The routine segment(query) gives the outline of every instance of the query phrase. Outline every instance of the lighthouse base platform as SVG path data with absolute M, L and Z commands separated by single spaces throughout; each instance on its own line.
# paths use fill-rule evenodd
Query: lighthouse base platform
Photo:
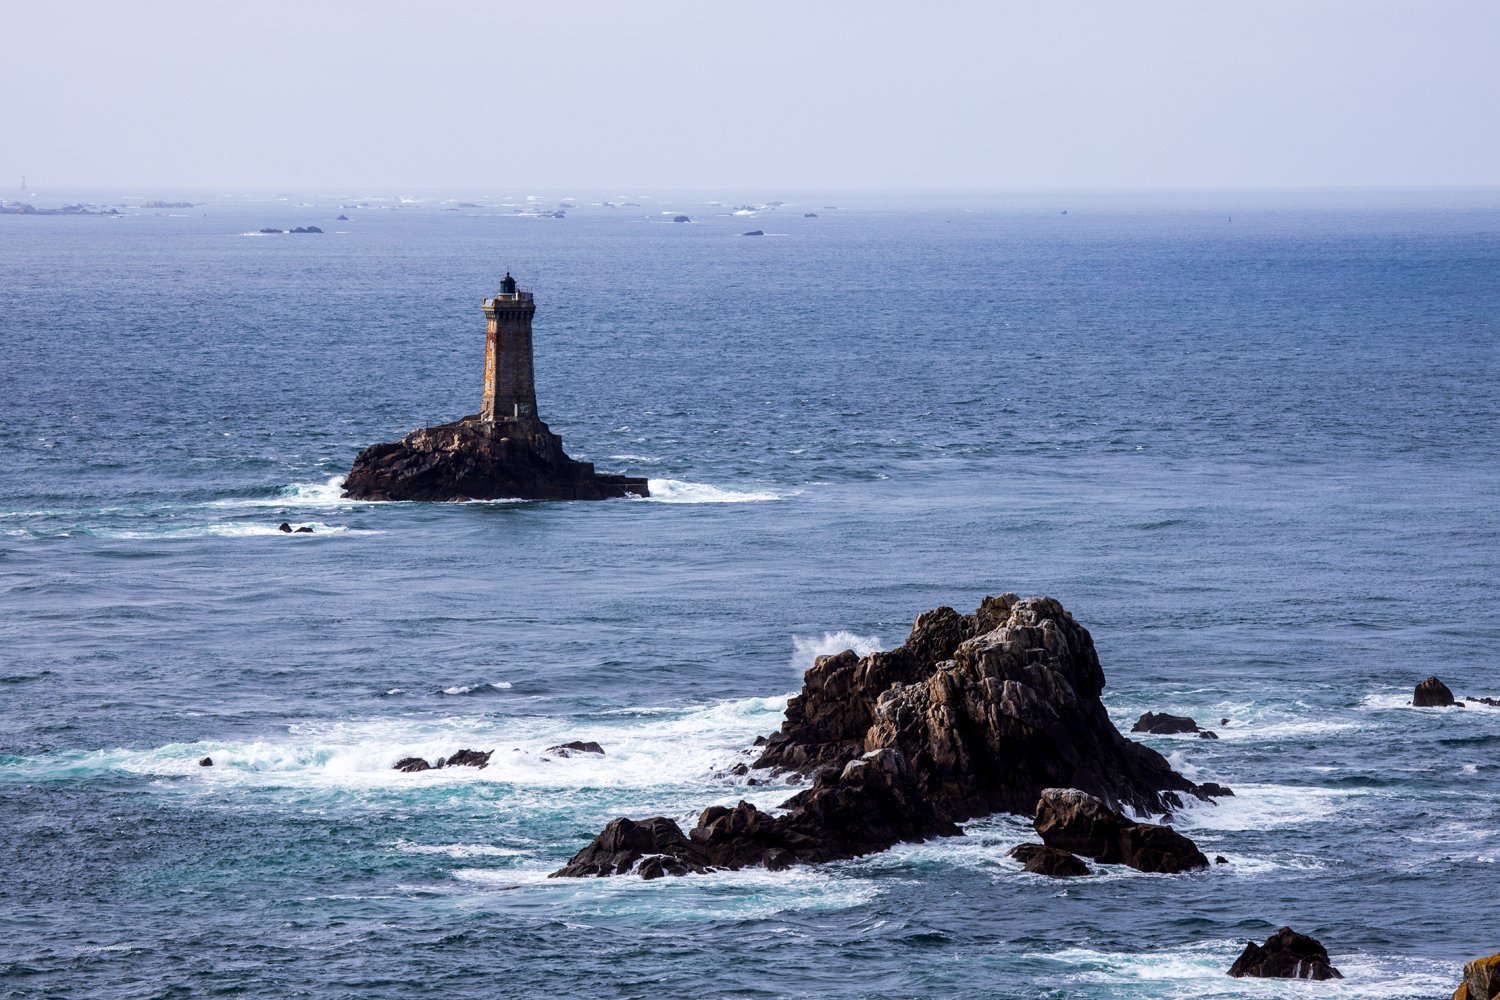
M 542 421 L 533 418 L 487 421 L 476 415 L 445 424 L 415 430 L 398 441 L 373 445 L 359 453 L 344 484 L 344 498 L 360 500 L 421 501 L 454 501 L 507 499 L 544 500 L 592 500 L 649 496 L 647 479 L 596 473 L 591 463 L 572 460 L 563 450 L 561 436 L 552 433 Z

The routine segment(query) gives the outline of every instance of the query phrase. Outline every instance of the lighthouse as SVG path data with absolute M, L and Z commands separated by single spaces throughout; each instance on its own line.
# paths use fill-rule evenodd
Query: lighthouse
M 650 496 L 646 478 L 596 472 L 593 463 L 571 459 L 563 449 L 563 439 L 538 418 L 535 392 L 532 341 L 533 295 L 519 289 L 516 280 L 507 272 L 496 294 L 482 302 L 487 321 L 484 385 L 480 412 L 457 420 L 413 430 L 397 441 L 374 444 L 359 452 L 344 483 L 344 498 L 363 500 L 452 501 L 508 499 L 531 500 L 591 500 Z
M 483 301 L 483 310 L 486 317 L 486 345 L 484 387 L 479 418 L 485 422 L 537 420 L 532 345 L 532 321 L 535 305 L 532 293 L 520 290 L 515 279 L 507 272 L 496 295 Z

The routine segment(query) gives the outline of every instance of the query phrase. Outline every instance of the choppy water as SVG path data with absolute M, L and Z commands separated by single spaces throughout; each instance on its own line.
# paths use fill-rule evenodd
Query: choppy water
M 1493 905 L 1500 851 L 1500 709 L 1409 709 L 1413 683 L 1435 672 L 1461 695 L 1499 694 L 1500 199 L 1476 193 L 1441 199 L 1324 196 L 948 203 L 798 196 L 783 210 L 736 218 L 695 194 L 541 220 L 439 206 L 353 210 L 337 224 L 339 198 L 218 199 L 192 213 L 0 220 L 0 996 L 546 996 L 1433 997 L 1452 991 L 1462 961 L 1500 949 Z M 1093 631 L 1109 681 L 1105 702 L 1123 729 L 1145 709 L 1193 714 L 1223 738 L 1147 737 L 1189 775 L 1230 783 L 1238 796 L 1182 815 L 1182 828 L 1233 864 L 1179 878 L 1119 870 L 1064 884 L 1021 873 L 1004 851 L 1031 836 L 1025 821 L 1000 815 L 969 825 L 967 837 L 824 867 L 655 881 L 545 879 L 614 815 L 675 815 L 744 797 L 770 808 L 788 792 L 713 777 L 770 729 L 815 652 L 897 644 L 917 612 L 1008 590 L 1057 596 Z M 507 267 L 536 290 L 540 409 L 576 457 L 652 479 L 653 501 L 431 505 L 341 502 L 335 484 L 360 446 L 476 409 L 483 349 L 479 302 Z M 1348 979 L 1332 984 L 1243 983 L 1222 975 L 1240 948 L 1285 923 L 1321 938 Z M 497 748 L 489 770 L 398 775 L 396 758 Z M 598 739 L 606 757 L 542 760 L 541 749 L 565 739 Z M 258 227 L 311 224 L 326 236 L 248 237 Z M 280 521 L 313 525 L 313 536 L 276 533 Z

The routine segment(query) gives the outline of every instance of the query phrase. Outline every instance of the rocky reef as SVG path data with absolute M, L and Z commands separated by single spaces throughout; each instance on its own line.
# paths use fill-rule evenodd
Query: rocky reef
M 596 473 L 591 463 L 575 461 L 563 452 L 561 436 L 551 433 L 546 424 L 535 418 L 487 421 L 474 415 L 449 423 L 413 431 L 398 441 L 373 445 L 359 453 L 343 486 L 345 498 L 364 500 L 456 501 L 497 499 L 556 500 L 590 500 L 649 495 L 646 479 Z
M 944 607 L 920 615 L 902 647 L 861 657 L 850 651 L 819 658 L 805 674 L 803 691 L 789 701 L 782 729 L 768 739 L 754 767 L 812 777 L 812 787 L 784 802 L 776 816 L 748 804 L 709 808 L 686 836 L 671 819 L 615 820 L 555 875 L 674 874 L 759 865 L 774 867 L 852 857 L 888 848 L 897 842 L 960 834 L 957 823 L 997 811 L 1031 815 L 1055 799 L 1057 821 L 1038 827 L 1049 847 L 1087 852 L 1102 862 L 1135 864 L 1147 871 L 1180 872 L 1208 865 L 1191 841 L 1163 826 L 1134 823 L 1116 810 L 1124 806 L 1139 814 L 1163 813 L 1182 805 L 1182 793 L 1206 798 L 1209 792 L 1175 772 L 1161 755 L 1120 735 L 1099 699 L 1105 683 L 1090 634 L 1055 599 L 1006 596 L 987 598 L 973 615 Z M 1030 854 L 1039 867 L 1077 870 L 1059 857 Z M 1085 833 L 1108 840 L 1110 847 L 1087 841 Z M 1079 798 L 1057 798 L 1060 788 Z
M 1261 945 L 1250 942 L 1228 971 L 1228 975 L 1237 978 L 1286 978 L 1316 980 L 1341 979 L 1343 974 L 1331 964 L 1326 948 L 1314 938 L 1298 933 L 1287 927 L 1282 927 Z

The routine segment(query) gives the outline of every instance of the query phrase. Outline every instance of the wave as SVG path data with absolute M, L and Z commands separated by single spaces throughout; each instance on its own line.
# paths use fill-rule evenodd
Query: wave
M 512 683 L 508 681 L 496 681 L 498 682 L 479 683 L 471 685 L 451 686 L 443 689 L 442 693 L 446 695 L 463 695 L 483 692 L 508 690 L 512 688 Z
M 1101 988 L 1113 998 L 1150 998 L 1171 997 L 1226 998 L 1301 995 L 1303 984 L 1277 980 L 1231 979 L 1225 973 L 1245 945 L 1246 939 L 1226 939 L 1196 943 L 1177 948 L 1130 952 L 1115 952 L 1076 947 L 1024 955 L 1026 959 L 1055 967 L 1055 978 L 1074 986 L 1088 985 L 1090 994 Z M 1339 997 L 1384 998 L 1448 995 L 1457 976 L 1455 964 L 1400 956 L 1379 956 L 1342 952 L 1335 942 L 1324 940 L 1330 946 L 1330 958 L 1346 979 L 1310 987 L 1307 992 L 1335 992 Z
M 738 503 L 773 501 L 781 499 L 779 494 L 767 491 L 742 491 L 672 479 L 649 479 L 648 484 L 651 496 L 642 501 L 675 504 Z
M 836 654 L 847 649 L 862 657 L 885 648 L 877 636 L 863 636 L 847 631 L 841 630 L 834 632 L 826 632 L 820 637 L 792 636 L 793 648 L 790 664 L 798 672 L 804 671 L 813 665 L 817 657 Z

